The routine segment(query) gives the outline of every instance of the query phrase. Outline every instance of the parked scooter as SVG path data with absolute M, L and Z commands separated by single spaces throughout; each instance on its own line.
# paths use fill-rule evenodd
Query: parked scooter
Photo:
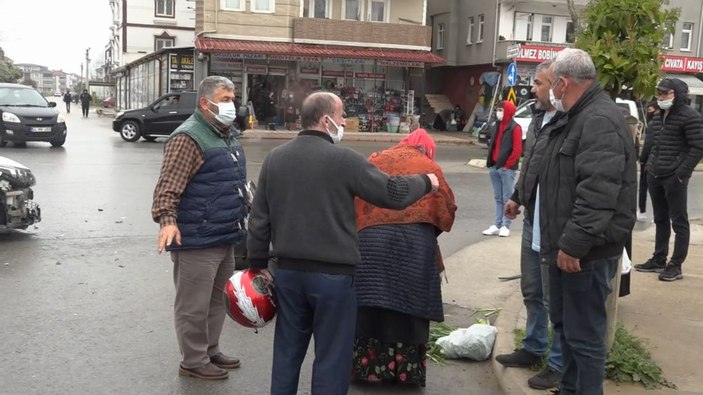
M 8 158 L 0 156 L 0 229 L 25 229 L 29 226 L 37 222 L 41 221 L 41 211 L 39 205 L 33 201 L 33 191 L 31 187 L 36 184 L 36 180 L 30 169 L 23 165 Z

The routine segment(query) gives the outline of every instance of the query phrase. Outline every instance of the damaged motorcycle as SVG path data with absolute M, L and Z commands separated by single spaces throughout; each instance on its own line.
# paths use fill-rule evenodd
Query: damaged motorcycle
M 24 229 L 33 224 L 41 221 L 41 211 L 39 205 L 33 201 L 33 191 L 31 187 L 36 184 L 36 180 L 31 170 L 25 166 L 8 158 L 0 156 L 0 229 Z

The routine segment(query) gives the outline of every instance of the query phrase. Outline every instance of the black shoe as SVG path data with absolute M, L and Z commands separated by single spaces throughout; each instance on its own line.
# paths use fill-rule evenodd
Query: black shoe
M 541 356 L 531 353 L 523 349 L 520 349 L 510 354 L 504 354 L 496 356 L 495 360 L 501 364 L 506 367 L 519 367 L 528 368 L 536 364 L 541 360 Z
M 546 367 L 541 371 L 537 374 L 528 380 L 528 385 L 532 388 L 537 389 L 544 390 L 557 387 L 559 385 L 561 378 L 561 373 L 555 370 L 550 367 Z
M 635 270 L 642 272 L 655 272 L 660 273 L 664 270 L 666 266 L 666 262 L 657 262 L 654 258 L 650 258 L 649 260 L 641 264 L 637 264 L 634 266 Z
M 678 280 L 683 279 L 682 271 L 680 265 L 675 265 L 670 263 L 658 276 L 659 280 L 664 281 L 674 281 Z

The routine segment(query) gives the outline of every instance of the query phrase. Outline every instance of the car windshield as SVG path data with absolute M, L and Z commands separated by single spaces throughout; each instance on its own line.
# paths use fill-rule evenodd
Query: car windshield
M 19 106 L 42 107 L 48 107 L 48 101 L 34 89 L 30 88 L 12 87 L 0 87 L 0 106 Z

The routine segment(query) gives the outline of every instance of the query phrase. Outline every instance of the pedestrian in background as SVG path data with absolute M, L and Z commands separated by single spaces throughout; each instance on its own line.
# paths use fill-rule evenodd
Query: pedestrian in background
M 83 117 L 88 117 L 90 104 L 92 98 L 91 96 L 85 88 L 79 97 L 79 98 L 82 108 L 82 113 Z
M 389 176 L 352 149 L 340 146 L 345 124 L 343 103 L 339 97 L 329 92 L 317 92 L 307 97 L 303 103 L 301 117 L 303 130 L 295 139 L 271 150 L 263 162 L 248 228 L 248 260 L 253 270 L 266 268 L 271 257 L 277 258 L 277 265 L 273 274 L 277 303 L 277 311 L 271 379 L 271 395 L 293 395 L 297 393 L 301 365 L 305 357 L 311 336 L 315 339 L 315 356 L 311 382 L 313 394 L 342 395 L 347 394 L 352 368 L 352 355 L 357 304 L 354 288 L 354 275 L 361 260 L 355 221 L 354 198 L 358 196 L 375 205 L 386 208 L 403 209 L 439 187 L 435 174 Z
M 490 144 L 487 165 L 494 193 L 495 207 L 495 221 L 490 227 L 483 231 L 483 235 L 498 235 L 502 237 L 510 236 L 511 219 L 504 215 L 504 208 L 512 194 L 515 181 L 516 172 L 522 152 L 522 131 L 520 125 L 513 120 L 516 108 L 512 102 L 505 100 L 499 103 L 496 112 L 496 127 Z
M 665 78 L 658 83 L 657 105 L 662 110 L 652 118 L 650 136 L 646 141 L 641 157 L 646 162 L 647 182 L 652 203 L 656 232 L 654 254 L 644 263 L 635 265 L 636 270 L 644 272 L 659 272 L 659 279 L 663 281 L 675 281 L 683 278 L 682 265 L 687 256 L 690 238 L 690 229 L 687 210 L 687 189 L 692 172 L 703 156 L 703 116 L 688 105 L 688 87 L 682 80 Z M 674 249 L 668 264 L 669 241 L 672 227 L 675 233 Z
M 164 157 L 159 179 L 155 189 L 152 210 L 152 219 L 160 224 L 157 249 L 160 254 L 165 249 L 171 253 L 176 292 L 174 305 L 175 327 L 182 358 L 179 370 L 179 375 L 205 379 L 227 379 L 227 370 L 240 367 L 239 359 L 224 355 L 219 348 L 219 340 L 225 318 L 226 308 L 223 296 L 224 286 L 234 271 L 234 245 L 246 237 L 244 220 L 247 213 L 247 203 L 245 199 L 246 163 L 242 146 L 231 136 L 230 129 L 236 115 L 234 104 L 234 84 L 228 79 L 217 75 L 204 78 L 198 88 L 197 107 L 192 115 L 171 134 L 164 148 Z
M 67 113 L 70 113 L 70 106 L 72 98 L 72 96 L 70 92 L 70 90 L 67 90 L 65 94 L 63 96 L 63 101 L 65 102 L 66 110 Z
M 426 386 L 427 345 L 429 338 L 430 321 L 440 322 L 444 320 L 441 290 L 441 273 L 445 270 L 437 239 L 441 233 L 450 231 L 454 221 L 456 208 L 453 191 L 448 185 L 441 169 L 434 161 L 436 151 L 435 143 L 424 129 L 417 129 L 394 147 L 371 155 L 369 161 L 388 174 L 395 175 L 431 173 L 437 175 L 440 187 L 438 192 L 427 195 L 403 210 L 384 209 L 357 197 L 355 203 L 361 262 L 356 274 L 355 281 L 358 304 L 353 360 L 353 378 L 369 382 L 383 382 Z
M 537 65 L 532 91 L 536 99 L 532 107 L 533 118 L 528 129 L 522 168 L 512 196 L 505 206 L 505 216 L 514 220 L 519 213 L 518 208 L 523 205 L 525 209 L 523 224 L 520 262 L 521 274 L 521 290 L 527 315 L 526 322 L 526 334 L 522 348 L 512 353 L 496 356 L 496 361 L 507 367 L 530 368 L 535 365 L 548 353 L 547 366 L 528 380 L 528 386 L 537 389 L 547 389 L 557 387 L 561 379 L 562 361 L 560 331 L 554 328 L 551 346 L 549 345 L 549 266 L 540 262 L 539 182 L 538 175 L 543 154 L 550 135 L 564 128 L 567 123 L 566 117 L 557 117 L 557 112 L 550 102 L 549 97 L 550 82 L 549 77 L 550 60 Z
M 540 259 L 549 264 L 550 316 L 556 331 L 560 332 L 563 362 L 560 390 L 562 395 L 603 395 L 606 354 L 606 299 L 613 289 L 612 284 L 619 267 L 619 260 L 635 223 L 637 186 L 636 158 L 633 140 L 627 128 L 624 117 L 615 103 L 600 87 L 593 62 L 585 51 L 567 47 L 556 56 L 550 69 L 550 103 L 568 119 L 568 125 L 551 133 L 544 150 L 538 176 L 540 189 Z
M 646 166 L 646 155 L 644 155 L 644 147 L 640 145 L 641 148 L 638 154 L 640 166 L 638 193 L 638 205 L 639 211 L 637 217 L 637 221 L 643 222 L 647 220 L 646 210 L 648 190 Z M 657 105 L 656 101 L 651 101 L 646 108 L 646 121 L 644 131 L 644 142 L 651 138 L 651 125 L 654 115 L 658 114 L 661 111 Z

